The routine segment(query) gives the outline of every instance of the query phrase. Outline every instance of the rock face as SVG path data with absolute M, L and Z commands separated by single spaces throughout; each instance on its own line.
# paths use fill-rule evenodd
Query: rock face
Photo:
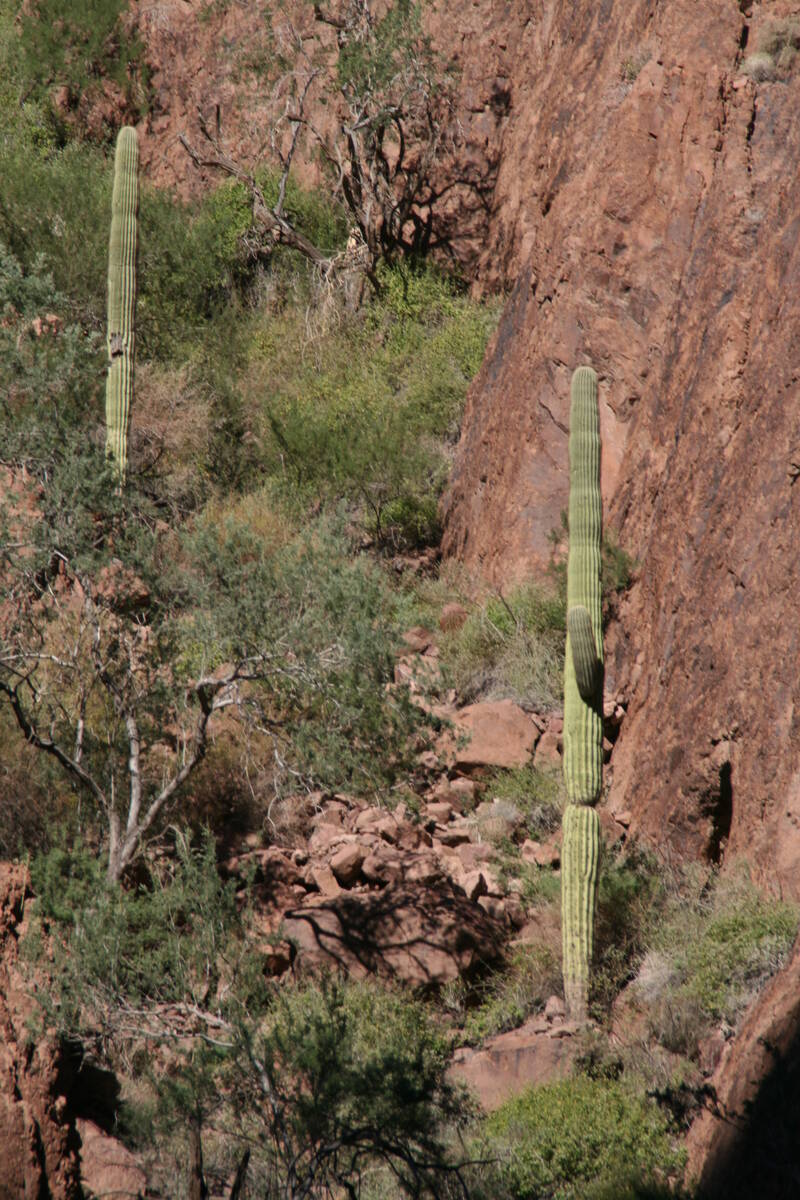
M 17 939 L 28 888 L 27 873 L 23 867 L 0 863 L 0 1028 L 3 1034 L 0 1049 L 0 1200 L 21 1200 L 28 1197 L 50 1196 L 54 1200 L 76 1200 L 80 1196 L 78 1138 L 70 1118 L 64 1090 L 69 1070 L 60 1053 L 44 1039 L 30 1047 L 26 1022 L 32 1006 L 17 966 Z
M 517 278 L 501 324 L 470 397 L 447 505 L 445 550 L 497 584 L 529 573 L 549 558 L 547 536 L 566 504 L 568 381 L 573 366 L 590 361 L 600 374 L 605 518 L 639 565 L 637 580 L 607 641 L 607 685 L 627 697 L 629 711 L 611 762 L 610 806 L 630 814 L 630 830 L 689 858 L 748 855 L 772 888 L 800 896 L 800 733 L 797 672 L 798 628 L 793 612 L 800 574 L 800 492 L 793 485 L 798 455 L 800 204 L 794 184 L 800 152 L 800 73 L 757 85 L 738 72 L 746 44 L 756 44 L 760 24 L 789 12 L 785 5 L 756 6 L 751 19 L 729 0 L 609 3 L 543 7 L 527 22 L 512 67 L 514 101 L 505 131 L 492 223 L 480 277 L 485 284 Z
M 797 1115 L 800 1102 L 800 942 L 786 968 L 770 982 L 747 1017 L 736 1038 L 725 1046 L 719 1065 L 711 1080 L 716 1099 L 693 1124 L 688 1140 L 687 1180 L 699 1183 L 700 1197 L 724 1196 L 733 1200 L 779 1200 L 797 1195 L 797 1183 L 800 1172 L 800 1145 L 797 1138 Z

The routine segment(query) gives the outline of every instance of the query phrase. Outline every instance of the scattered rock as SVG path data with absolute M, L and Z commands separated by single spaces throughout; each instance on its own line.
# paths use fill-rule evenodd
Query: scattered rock
M 455 852 L 465 870 L 472 870 L 481 864 L 485 863 L 494 858 L 495 854 L 493 847 L 485 843 L 465 843 L 455 847 Z
M 553 839 L 544 844 L 527 838 L 523 843 L 521 849 L 521 856 L 525 862 L 543 868 L 557 868 L 560 864 L 560 848 Z
M 367 855 L 364 847 L 357 843 L 352 843 L 342 847 L 335 852 L 330 861 L 330 868 L 338 883 L 344 887 L 350 887 L 360 878 L 362 865 Z
M 310 871 L 311 879 L 321 894 L 326 897 L 335 897 L 341 892 L 341 888 L 329 866 L 313 866 Z
M 288 970 L 293 960 L 295 951 L 293 945 L 285 939 L 268 946 L 265 952 L 264 959 L 265 972 L 270 976 L 276 977 Z
M 464 878 L 462 884 L 462 888 L 470 901 L 477 901 L 481 896 L 485 896 L 488 891 L 486 879 L 483 872 L 478 869 L 467 874 Z
M 477 904 L 496 921 L 501 924 L 505 924 L 507 920 L 507 914 L 504 900 L 494 896 L 484 895 L 478 897 Z
M 439 625 L 442 630 L 448 632 L 456 631 L 461 628 L 466 621 L 469 614 L 467 609 L 462 605 L 456 602 L 452 602 L 445 605 L 442 610 L 439 619 Z
M 449 821 L 453 811 L 451 804 L 446 801 L 439 801 L 426 804 L 424 811 L 427 818 L 438 824 L 444 825 Z
M 549 730 L 542 735 L 537 744 L 534 759 L 534 766 L 541 770 L 552 770 L 561 766 L 562 735 Z
M 431 646 L 434 640 L 434 636 L 431 631 L 421 626 L 417 626 L 410 629 L 403 633 L 401 639 L 406 649 L 416 653 L 422 654 Z
M 560 997 L 556 995 L 551 995 L 546 1002 L 544 1009 L 544 1016 L 549 1022 L 562 1021 L 566 1018 L 566 1006 L 564 1000 Z

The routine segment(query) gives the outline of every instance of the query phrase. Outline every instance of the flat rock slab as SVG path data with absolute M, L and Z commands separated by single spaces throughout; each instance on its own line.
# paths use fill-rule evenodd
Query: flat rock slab
M 457 1051 L 450 1069 L 451 1078 L 466 1083 L 476 1095 L 485 1111 L 492 1111 L 529 1087 L 542 1085 L 565 1077 L 571 1073 L 580 1049 L 573 1026 L 565 1027 L 565 1036 L 553 1036 L 557 1026 L 551 1026 L 541 1017 L 534 1017 L 518 1029 L 493 1037 L 480 1049 L 463 1048 Z
M 379 892 L 341 894 L 313 907 L 297 908 L 286 913 L 282 925 L 283 935 L 295 943 L 302 964 L 339 969 L 355 977 L 376 974 L 418 986 L 437 984 L 479 973 L 498 958 L 504 941 L 504 928 L 474 904 L 447 879 L 438 879 L 433 887 L 412 888 L 402 884 L 390 884 Z
M 526 713 L 510 699 L 501 701 L 477 703 L 456 711 L 451 716 L 454 728 L 445 735 L 446 741 L 443 745 L 446 754 L 456 769 L 467 770 L 482 766 L 509 768 L 524 766 L 529 762 L 539 735 L 538 728 Z

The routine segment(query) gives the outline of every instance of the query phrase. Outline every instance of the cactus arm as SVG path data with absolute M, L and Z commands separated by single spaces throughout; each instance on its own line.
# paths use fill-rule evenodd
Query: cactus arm
M 124 126 L 119 133 L 116 146 L 108 272 L 108 370 L 106 388 L 106 455 L 113 460 L 119 483 L 124 482 L 127 466 L 127 442 L 130 411 L 133 397 L 136 279 L 136 267 L 138 196 L 138 144 L 135 129 Z
M 597 652 L 589 611 L 580 604 L 568 611 L 567 618 L 567 628 L 569 634 L 573 668 L 578 689 L 581 699 L 590 706 L 596 704 L 599 681 L 601 677 L 602 665 Z
M 563 815 L 562 872 L 562 930 L 564 991 L 571 1019 L 584 1021 L 587 1014 L 599 853 L 599 820 L 593 807 L 600 797 L 602 786 L 602 723 L 603 655 L 601 615 L 601 540 L 600 441 L 596 374 L 589 368 L 580 368 L 572 375 L 569 448 L 570 478 L 569 509 L 569 546 L 567 580 L 567 638 L 565 663 L 564 720 L 564 774 L 568 801 Z

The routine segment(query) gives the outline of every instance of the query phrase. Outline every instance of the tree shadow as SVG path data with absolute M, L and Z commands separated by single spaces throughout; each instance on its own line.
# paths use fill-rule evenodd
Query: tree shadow
M 501 957 L 508 932 L 451 884 L 443 880 L 434 888 L 423 889 L 393 884 L 378 892 L 344 893 L 312 907 L 302 907 L 286 913 L 283 924 L 284 935 L 297 943 L 302 961 L 309 965 L 320 965 L 351 974 L 401 978 L 420 987 L 436 986 L 458 975 L 469 978 L 479 974 Z

